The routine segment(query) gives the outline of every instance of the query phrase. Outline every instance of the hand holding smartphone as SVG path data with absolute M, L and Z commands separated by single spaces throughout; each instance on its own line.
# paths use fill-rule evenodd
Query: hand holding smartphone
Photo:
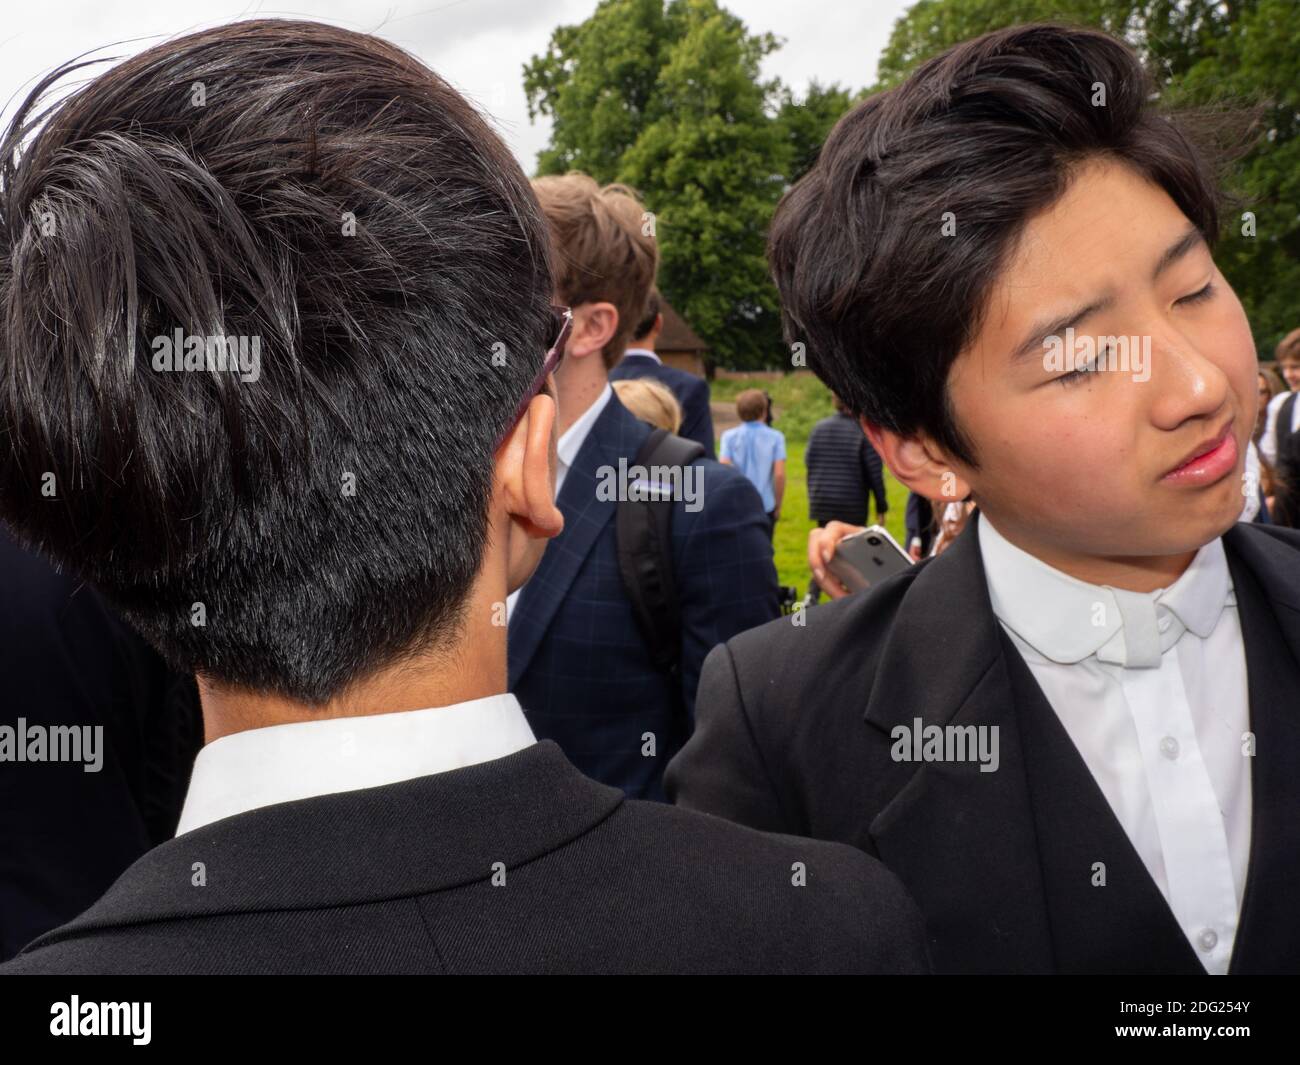
M 872 586 L 910 567 L 914 563 L 904 550 L 882 526 L 872 524 L 859 533 L 844 538 L 836 546 L 834 555 L 828 561 L 827 568 L 851 593 Z

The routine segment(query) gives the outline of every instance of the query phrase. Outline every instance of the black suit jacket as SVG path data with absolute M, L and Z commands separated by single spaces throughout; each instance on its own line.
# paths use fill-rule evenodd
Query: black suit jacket
M 763 829 L 847 842 L 881 858 L 901 879 L 925 913 L 936 971 L 1194 973 L 1205 971 L 1049 703 L 992 612 L 979 547 L 977 518 L 945 553 L 863 593 L 808 611 L 804 628 L 784 619 L 734 637 L 706 659 L 697 700 L 697 731 L 666 772 L 667 793 L 680 804 Z M 1231 966 L 1233 972 L 1300 972 L 1300 648 L 1300 533 L 1238 523 L 1224 537 L 1246 649 L 1251 723 L 1258 746 L 1251 764 L 1253 823 L 1248 877 Z M 891 759 L 891 730 L 920 718 L 924 725 L 998 725 L 1001 767 L 982 774 L 977 763 L 901 762 Z M 1092 886 L 1096 862 L 1105 863 L 1106 887 Z
M 83 763 L 0 763 L 0 961 L 14 955 L 25 942 L 83 912 L 141 854 L 174 834 L 194 758 L 202 742 L 202 722 L 193 679 L 169 672 L 160 657 L 118 619 L 94 591 L 75 578 L 55 572 L 43 558 L 20 547 L 0 525 L 0 725 L 13 727 L 21 717 L 28 727 L 81 726 L 103 727 L 102 769 L 85 773 Z
M 185 834 L 145 854 L 86 914 L 35 941 L 0 973 L 166 973 L 925 972 L 923 921 L 891 873 L 852 848 L 761 833 L 661 804 L 625 800 L 621 792 L 583 777 L 548 740 L 503 759 L 400 783 L 279 804 L 230 817 Z M 807 886 L 794 886 L 795 863 L 803 863 Z M 207 886 L 193 885 L 200 862 Z
M 608 378 L 612 381 L 645 377 L 659 381 L 673 392 L 683 409 L 683 421 L 677 435 L 700 443 L 705 449 L 705 457 L 716 458 L 716 445 L 710 405 L 710 389 L 706 380 L 672 366 L 667 366 L 643 355 L 626 355 L 611 371 Z

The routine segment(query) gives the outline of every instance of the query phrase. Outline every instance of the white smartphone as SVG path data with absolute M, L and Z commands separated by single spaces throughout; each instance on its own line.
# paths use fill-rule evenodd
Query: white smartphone
M 874 585 L 910 567 L 914 562 L 883 526 L 873 525 L 840 541 L 828 564 L 831 573 L 852 593 Z

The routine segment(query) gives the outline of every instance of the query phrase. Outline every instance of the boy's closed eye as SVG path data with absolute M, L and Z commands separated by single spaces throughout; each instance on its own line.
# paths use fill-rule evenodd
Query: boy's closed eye
M 1099 366 L 1107 363 L 1114 358 L 1116 353 L 1114 346 L 1109 344 L 1098 350 L 1097 354 L 1085 364 L 1052 379 L 1054 383 L 1060 384 L 1065 387 L 1070 387 L 1088 379 L 1091 374 L 1095 373 Z M 1210 301 L 1217 295 L 1217 289 L 1212 279 L 1198 289 L 1175 300 L 1175 306 L 1187 307 L 1200 305 Z

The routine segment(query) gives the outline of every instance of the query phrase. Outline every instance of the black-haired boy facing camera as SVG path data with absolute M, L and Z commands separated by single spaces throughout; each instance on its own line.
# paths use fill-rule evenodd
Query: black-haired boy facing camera
M 850 842 L 879 857 L 900 876 L 925 912 L 937 970 L 968 972 L 1279 972 L 1300 968 L 1300 557 L 1300 533 L 1236 523 L 1244 499 L 1243 460 L 1254 423 L 1256 355 L 1243 309 L 1210 255 L 1219 225 L 1211 169 L 1173 122 L 1156 113 L 1136 55 L 1101 32 L 1025 25 L 973 39 L 922 65 L 907 82 L 860 105 L 833 130 L 814 169 L 785 197 L 773 225 L 770 252 L 791 338 L 806 343 L 812 368 L 852 408 L 898 480 L 929 498 L 975 499 L 980 515 L 946 553 L 872 589 L 810 612 L 805 627 L 773 622 L 714 649 L 701 677 L 698 732 L 670 767 L 666 784 L 677 802 L 763 828 Z

